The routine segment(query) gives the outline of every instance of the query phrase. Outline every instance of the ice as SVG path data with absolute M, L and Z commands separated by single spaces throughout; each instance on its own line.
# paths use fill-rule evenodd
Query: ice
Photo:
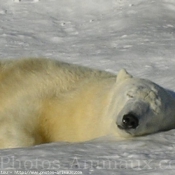
M 0 58 L 4 59 L 9 58 L 15 59 L 20 57 L 47 57 L 99 69 L 105 70 L 116 73 L 122 68 L 126 69 L 135 76 L 149 79 L 173 91 L 175 90 L 175 80 L 174 82 L 175 66 L 175 2 L 172 0 L 163 0 L 159 1 L 151 0 L 144 1 L 140 0 L 83 0 L 22 0 L 0 0 Z M 38 173 L 42 174 L 55 173 L 66 173 L 61 170 L 80 171 L 84 174 L 105 175 L 125 175 L 130 174 L 137 175 L 144 175 L 149 174 L 156 175 L 165 174 L 174 175 L 175 167 L 175 132 L 173 130 L 165 132 L 116 142 L 114 138 L 106 137 L 83 143 L 53 143 L 27 148 L 12 149 L 0 150 L 0 170 L 0 174 L 25 174 Z

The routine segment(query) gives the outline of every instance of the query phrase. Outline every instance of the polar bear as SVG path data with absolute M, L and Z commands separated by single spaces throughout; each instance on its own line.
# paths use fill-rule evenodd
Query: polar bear
M 38 144 L 61 141 L 72 142 L 81 142 L 112 134 L 118 139 L 144 135 L 174 128 L 175 124 L 175 100 L 168 91 L 152 82 L 144 79 L 135 78 L 124 70 L 121 70 L 117 76 L 111 73 L 87 68 L 79 66 L 48 59 L 23 59 L 8 61 L 2 61 L 0 64 L 0 148 L 8 148 L 32 146 Z

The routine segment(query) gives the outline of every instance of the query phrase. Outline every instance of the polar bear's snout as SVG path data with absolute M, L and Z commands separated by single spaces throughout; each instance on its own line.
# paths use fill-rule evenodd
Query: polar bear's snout
M 139 120 L 138 119 L 134 114 L 130 113 L 125 115 L 124 114 L 122 121 L 122 125 L 123 129 L 135 129 L 139 124 Z
M 150 116 L 149 118 L 151 112 L 150 105 L 146 102 L 145 102 L 140 99 L 133 100 L 135 99 L 131 100 L 129 100 L 125 105 L 124 107 L 117 116 L 117 118 L 116 123 L 118 128 L 123 131 L 122 134 L 122 135 L 126 133 L 130 135 L 135 136 L 140 135 L 140 132 L 142 132 L 142 128 L 146 127 L 151 118 Z

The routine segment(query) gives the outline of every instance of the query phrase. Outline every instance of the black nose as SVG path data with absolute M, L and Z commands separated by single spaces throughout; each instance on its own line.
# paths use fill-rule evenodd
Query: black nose
M 122 119 L 124 129 L 134 129 L 138 126 L 139 122 L 138 118 L 133 114 L 127 114 L 123 116 L 123 121 Z

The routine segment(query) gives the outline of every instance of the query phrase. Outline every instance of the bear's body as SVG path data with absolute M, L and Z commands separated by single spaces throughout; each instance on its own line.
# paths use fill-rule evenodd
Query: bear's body
M 44 143 L 60 141 L 77 142 L 85 141 L 114 133 L 118 139 L 120 138 L 148 134 L 163 130 L 174 128 L 175 116 L 175 110 L 174 108 L 175 102 L 172 96 L 162 88 L 155 84 L 146 80 L 134 78 L 122 69 L 117 77 L 113 74 L 106 72 L 68 64 L 53 60 L 43 59 L 22 59 L 24 60 L 9 61 L 1 62 L 0 67 L 0 148 L 4 148 L 30 146 Z M 155 126 L 159 122 L 165 122 L 159 126 Z M 144 114 L 144 119 L 140 116 Z M 167 122 L 164 121 L 168 118 Z
M 23 59 L 25 60 L 9 61 L 1 63 L 0 68 L 0 116 L 0 147 L 15 147 L 28 146 L 47 142 L 62 141 L 66 141 L 75 142 L 84 141 L 105 135 L 109 132 L 109 126 L 104 126 L 107 121 L 105 118 L 104 114 L 106 110 L 107 101 L 106 96 L 110 92 L 111 86 L 115 80 L 115 76 L 105 72 L 93 70 L 52 60 L 42 59 Z M 102 103 L 104 105 L 98 105 Z

